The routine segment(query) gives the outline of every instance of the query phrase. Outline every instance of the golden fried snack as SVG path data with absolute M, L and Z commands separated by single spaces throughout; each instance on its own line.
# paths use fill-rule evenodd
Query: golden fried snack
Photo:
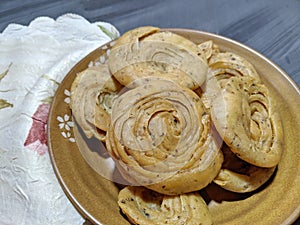
M 251 77 L 256 80 L 260 82 L 260 78 L 252 64 L 246 60 L 246 59 L 234 53 L 230 52 L 220 52 L 212 55 L 208 63 L 210 69 L 209 78 L 212 77 L 217 77 L 226 74 L 230 76 L 240 76 Z
M 221 169 L 218 175 L 214 180 L 214 182 L 223 188 L 230 191 L 241 193 L 249 192 L 253 191 L 257 189 L 267 182 L 273 174 L 276 168 L 277 167 L 268 168 L 258 167 L 248 163 L 242 160 L 235 155 L 226 144 L 222 147 L 222 151 L 224 155 L 224 161 Z
M 181 86 L 186 87 L 193 90 L 199 86 L 194 80 L 194 79 L 189 76 L 184 72 L 169 64 L 150 61 L 140 62 L 129 65 L 125 67 L 121 70 L 115 73 L 114 76 L 119 79 L 117 80 L 121 83 L 126 86 L 131 85 L 129 86 L 133 87 L 139 83 L 139 80 L 144 80 L 142 79 L 157 77 L 172 81 L 180 85 Z
M 107 150 L 115 161 L 118 168 L 123 176 L 132 184 L 146 186 L 151 189 L 164 194 L 173 195 L 189 192 L 201 189 L 211 182 L 218 173 L 222 163 L 223 157 L 211 127 L 211 122 L 210 117 L 203 105 L 200 98 L 190 89 L 183 88 L 173 82 L 160 79 L 145 79 L 143 84 L 129 90 L 121 95 L 116 99 L 112 109 L 111 120 L 107 134 L 106 142 Z
M 141 27 L 130 31 L 121 36 L 116 42 L 116 44 L 112 47 L 108 61 L 109 68 L 111 72 L 120 83 L 126 86 L 134 80 L 135 66 L 140 63 L 143 63 L 143 67 L 150 66 L 150 71 L 157 70 L 165 75 L 169 72 L 172 66 L 171 72 L 168 76 L 169 77 L 175 76 L 174 81 L 179 81 L 176 77 L 181 76 L 181 79 L 190 82 L 186 86 L 192 89 L 195 89 L 201 85 L 202 85 L 206 78 L 207 70 L 207 64 L 206 59 L 201 50 L 196 44 L 181 36 L 171 32 L 164 31 L 158 32 L 159 28 L 147 27 Z M 144 78 L 150 76 L 147 70 L 143 69 L 144 73 L 139 73 L 138 77 Z M 156 73 L 152 73 L 153 76 Z
M 126 32 L 120 37 L 118 39 L 114 46 L 117 47 L 128 44 L 128 43 L 135 42 L 137 43 L 140 39 L 142 39 L 147 36 L 160 31 L 160 28 L 151 26 L 141 26 L 143 27 L 138 27 L 134 29 L 130 30 Z
M 226 143 L 237 156 L 251 164 L 258 166 L 271 168 L 277 165 L 281 157 L 282 149 L 283 134 L 280 117 L 276 111 L 274 103 L 266 86 L 249 77 L 231 77 L 223 87 L 220 95 L 212 101 L 211 113 L 214 124 Z
M 81 127 L 85 134 L 88 138 L 95 137 L 104 142 L 105 138 L 108 124 L 110 120 L 110 113 L 112 105 L 113 100 L 117 95 L 118 91 L 123 87 L 110 75 L 107 65 L 102 64 L 98 66 L 91 67 L 78 74 L 77 75 L 71 87 L 71 97 L 70 106 L 72 110 L 72 113 L 80 127 Z
M 214 55 L 218 53 L 220 53 L 220 51 L 217 45 L 211 40 L 203 42 L 199 44 L 198 45 L 198 46 L 200 49 L 202 53 L 206 58 L 208 60 L 210 59 L 212 55 Z
M 230 52 L 223 52 L 217 51 L 218 47 L 213 48 L 213 44 L 205 44 L 205 41 L 202 45 L 202 48 L 208 48 L 204 51 L 208 54 L 210 53 L 210 58 L 208 59 L 208 63 L 209 67 L 207 75 L 207 80 L 204 87 L 203 99 L 206 107 L 210 108 L 211 100 L 217 97 L 216 96 L 220 94 L 221 89 L 227 82 L 231 77 L 250 77 L 260 83 L 260 78 L 253 65 L 244 58 L 234 53 Z
M 196 192 L 174 196 L 167 196 L 150 190 L 143 187 L 136 187 L 128 186 L 120 191 L 118 197 L 118 203 L 122 211 L 133 224 L 148 225 L 163 225 L 167 224 L 174 225 L 212 225 L 212 220 L 207 205 L 201 196 Z

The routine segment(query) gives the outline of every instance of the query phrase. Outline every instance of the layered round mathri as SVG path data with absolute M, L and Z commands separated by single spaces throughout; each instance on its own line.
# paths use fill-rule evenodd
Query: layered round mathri
M 70 102 L 70 106 L 72 110 L 72 114 L 83 131 L 88 138 L 95 137 L 102 141 L 106 140 L 105 139 L 107 129 L 110 119 L 110 114 L 113 100 L 117 96 L 118 92 L 122 89 L 122 85 L 121 85 L 113 78 L 109 72 L 107 65 L 103 64 L 97 66 L 91 67 L 78 74 L 73 82 L 71 87 Z
M 189 76 L 184 72 L 169 64 L 150 61 L 151 62 L 146 62 L 141 62 L 132 64 L 125 67 L 121 70 L 114 74 L 114 75 L 118 80 L 121 83 L 126 86 L 130 85 L 132 87 L 136 86 L 141 80 L 148 78 L 154 78 L 156 77 L 172 81 L 180 85 L 181 86 L 186 87 L 193 90 L 200 86 L 194 81 L 194 79 Z
M 226 143 L 235 154 L 242 159 L 254 165 L 262 167 L 273 167 L 277 165 L 281 157 L 282 149 L 283 134 L 280 117 L 276 111 L 274 103 L 266 86 L 249 77 L 231 77 L 223 87 L 220 94 L 212 101 L 211 113 L 214 124 Z
M 256 80 L 260 82 L 260 78 L 252 64 L 246 60 L 246 59 L 241 56 L 231 52 L 217 52 L 219 53 L 212 54 L 212 55 L 209 60 L 208 63 L 210 69 L 209 78 L 213 76 L 214 77 L 220 77 L 225 74 L 229 76 L 236 76 L 251 77 Z
M 273 174 L 276 168 L 276 167 L 267 168 L 259 167 L 255 166 L 244 161 L 237 157 L 230 149 L 227 145 L 222 146 L 222 150 L 224 157 L 224 161 L 222 165 L 222 168 L 217 176 L 214 180 L 214 182 L 223 188 L 230 191 L 235 192 L 242 193 L 249 192 L 253 191 L 257 189 L 267 182 Z
M 199 193 L 195 192 L 173 196 L 164 195 L 150 190 L 143 187 L 136 187 L 128 186 L 120 191 L 118 197 L 118 203 L 122 211 L 133 224 L 148 225 L 163 225 L 167 224 L 174 225 L 212 225 L 212 219 L 207 206 L 205 202 Z
M 108 62 L 109 68 L 111 72 L 121 84 L 125 85 L 125 86 L 134 81 L 135 77 L 132 72 L 139 63 L 143 63 L 143 67 L 149 66 L 151 70 L 157 70 L 165 76 L 172 77 L 174 74 L 174 82 L 179 81 L 178 76 L 183 80 L 185 80 L 185 86 L 193 90 L 202 85 L 206 78 L 207 68 L 207 62 L 205 56 L 197 45 L 189 40 L 181 36 L 171 32 L 163 31 L 159 31 L 159 29 L 151 27 L 142 27 L 130 31 L 121 36 L 111 50 Z M 143 73 L 139 73 L 138 77 L 145 78 L 155 75 L 155 73 L 149 74 L 145 68 Z M 171 67 L 171 73 L 167 74 L 170 70 Z
M 207 79 L 204 87 L 204 91 L 203 98 L 205 102 L 206 107 L 210 108 L 211 101 L 218 95 L 221 89 L 227 82 L 231 77 L 250 77 L 260 83 L 260 78 L 253 65 L 244 58 L 234 53 L 230 52 L 220 52 L 213 49 L 213 44 L 205 43 L 202 46 L 203 51 L 210 55 L 208 62 L 209 67 L 207 74 Z
M 112 110 L 111 122 L 107 133 L 106 144 L 109 153 L 115 161 L 117 166 L 124 178 L 134 185 L 139 185 L 146 186 L 151 189 L 164 194 L 173 195 L 198 190 L 204 187 L 213 180 L 221 167 L 223 156 L 220 150 L 219 145 L 212 130 L 210 116 L 207 112 L 200 99 L 193 91 L 182 87 L 170 81 L 158 79 L 146 79 L 143 84 L 127 91 L 118 97 L 114 103 Z
M 220 50 L 218 46 L 214 43 L 212 42 L 214 41 L 210 40 L 208 41 L 203 42 L 199 44 L 198 43 L 198 47 L 201 51 L 203 56 L 204 55 L 205 56 L 208 61 L 210 59 L 212 55 L 216 55 L 216 54 L 220 53 Z
M 137 42 L 147 36 L 160 31 L 160 29 L 159 27 L 149 26 L 143 26 L 130 30 L 126 32 L 120 37 L 118 39 L 114 46 L 117 47 L 122 45 L 127 44 L 131 42 Z

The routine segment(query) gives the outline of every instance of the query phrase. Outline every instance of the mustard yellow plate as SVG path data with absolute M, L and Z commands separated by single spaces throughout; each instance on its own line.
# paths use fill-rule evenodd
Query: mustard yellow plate
M 299 88 L 284 71 L 268 59 L 248 47 L 237 42 L 217 35 L 193 30 L 179 29 L 170 30 L 184 36 L 196 43 L 211 40 L 219 46 L 222 51 L 229 51 L 239 54 L 253 64 L 263 81 L 269 88 L 273 96 L 277 101 L 278 110 L 282 119 L 284 134 L 284 148 L 282 157 L 275 174 L 269 182 L 254 192 L 243 194 L 236 194 L 222 189 L 213 184 L 200 191 L 208 205 L 215 225 L 234 225 L 257 224 L 268 225 L 291 224 L 299 217 L 300 211 L 300 95 Z M 71 85 L 77 73 L 87 68 L 90 64 L 105 63 L 112 43 L 108 43 L 92 52 L 78 63 L 67 75 L 59 87 L 53 100 L 48 123 L 48 140 L 51 158 L 54 170 L 61 185 L 70 200 L 83 216 L 93 223 L 97 224 L 118 225 L 130 224 L 120 212 L 117 202 L 117 196 L 121 186 L 109 180 L 109 176 L 119 176 L 115 174 L 110 174 L 110 170 L 105 171 L 106 165 L 110 165 L 110 161 L 100 142 L 96 140 L 88 140 L 81 134 L 80 130 L 72 120 L 72 116 L 68 101 Z M 84 154 L 81 149 L 85 149 Z M 102 171 L 97 171 L 100 167 Z

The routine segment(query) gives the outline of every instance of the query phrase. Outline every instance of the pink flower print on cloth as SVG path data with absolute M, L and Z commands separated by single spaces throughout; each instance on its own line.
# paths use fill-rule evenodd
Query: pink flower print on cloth
M 44 103 L 40 105 L 39 106 L 36 111 L 32 117 L 33 120 L 32 125 L 29 131 L 28 135 L 24 144 L 24 146 L 31 150 L 36 151 L 39 155 L 43 155 L 47 152 L 48 148 L 47 143 L 47 123 L 50 106 L 49 104 Z

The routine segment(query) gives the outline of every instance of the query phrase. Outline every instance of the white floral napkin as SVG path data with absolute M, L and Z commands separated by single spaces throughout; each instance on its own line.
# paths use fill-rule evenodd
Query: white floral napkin
M 120 35 L 117 30 L 112 24 L 101 22 L 91 23 L 82 17 L 74 14 L 66 14 L 54 20 L 48 17 L 39 17 L 26 26 L 11 23 L 0 35 L 0 224 L 6 225 L 49 224 L 66 224 L 71 225 L 80 224 L 84 221 L 69 201 L 63 192 L 56 178 L 52 168 L 48 152 L 46 134 L 47 119 L 51 101 L 59 84 L 70 69 L 81 59 L 94 49 Z

